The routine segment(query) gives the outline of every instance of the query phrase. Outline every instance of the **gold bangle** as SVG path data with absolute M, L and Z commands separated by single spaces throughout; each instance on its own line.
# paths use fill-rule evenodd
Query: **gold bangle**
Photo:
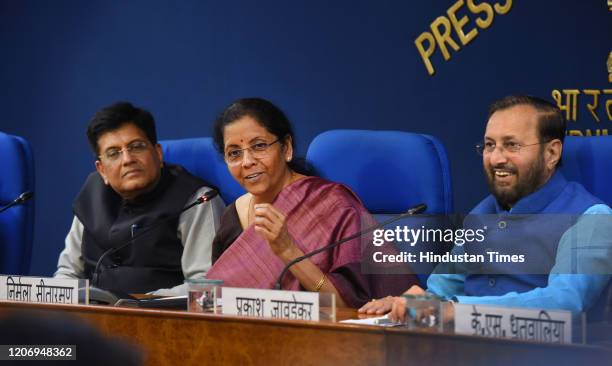
M 315 292 L 318 292 L 322 287 L 326 280 L 326 276 L 324 274 L 322 277 L 317 283 L 315 287 Z

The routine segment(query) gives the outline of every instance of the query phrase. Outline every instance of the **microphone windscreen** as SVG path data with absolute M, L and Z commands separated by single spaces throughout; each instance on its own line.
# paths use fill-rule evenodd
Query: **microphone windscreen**
M 201 198 L 202 198 L 204 202 L 209 201 L 213 198 L 218 195 L 218 191 L 214 189 L 212 189 L 203 194 Z
M 34 194 L 34 193 L 30 191 L 26 191 L 19 196 L 17 200 L 20 203 L 22 203 L 32 198 Z
M 422 203 L 413 207 L 406 211 L 407 214 L 413 215 L 418 214 L 423 212 L 427 209 L 427 205 L 423 203 Z

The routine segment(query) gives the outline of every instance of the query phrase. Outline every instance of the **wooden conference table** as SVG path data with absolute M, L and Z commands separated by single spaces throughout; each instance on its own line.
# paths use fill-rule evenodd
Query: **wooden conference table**
M 47 314 L 70 314 L 88 321 L 105 334 L 130 340 L 142 346 L 146 353 L 146 365 L 200 365 L 204 364 L 227 365 L 288 365 L 292 364 L 331 365 L 516 365 L 548 364 L 563 365 L 612 365 L 612 349 L 594 346 L 560 345 L 540 344 L 522 341 L 483 338 L 461 335 L 337 323 L 260 319 L 221 315 L 189 313 L 182 311 L 175 311 L 76 305 L 29 304 L 13 302 L 0 302 L 0 316 L 12 310 L 27 310 Z M 338 309 L 338 319 L 356 318 L 356 312 L 350 309 Z

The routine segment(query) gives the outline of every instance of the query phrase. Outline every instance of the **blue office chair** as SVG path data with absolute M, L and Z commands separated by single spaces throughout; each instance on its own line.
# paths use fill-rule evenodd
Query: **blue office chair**
M 14 206 L 0 213 L 0 273 L 25 275 L 29 272 L 33 239 L 34 211 L 34 201 L 29 201 L 23 204 Z M 34 166 L 32 154 L 29 143 L 21 137 L 10 135 L 0 132 L 0 208 L 8 205 L 23 193 L 29 191 L 34 192 Z
M 164 160 L 170 163 L 180 164 L 193 174 L 216 186 L 219 190 L 221 196 L 226 204 L 232 203 L 241 195 L 245 192 L 241 186 L 231 176 L 221 155 L 215 150 L 212 138 L 208 137 L 203 137 L 199 138 L 192 138 L 172 140 L 163 140 L 158 142 L 162 145 Z
M 611 207 L 612 205 L 612 191 L 609 184 L 612 180 L 612 136 L 594 136 L 590 137 L 574 136 L 567 136 L 563 145 L 562 162 L 562 171 L 566 178 L 571 181 L 576 181 L 580 183 L 590 192 L 602 200 Z
M 579 182 L 591 193 L 602 200 L 608 205 L 612 207 L 612 191 L 609 186 L 612 179 L 612 136 L 594 136 L 590 137 L 574 136 L 567 136 L 563 145 L 562 162 L 561 170 L 568 180 Z M 587 317 L 591 320 L 605 320 L 612 323 L 612 283 L 610 283 L 594 307 L 588 312 Z
M 344 183 L 353 189 L 362 200 L 366 208 L 373 214 L 398 214 L 419 203 L 427 203 L 427 214 L 450 214 L 453 210 L 452 187 L 450 169 L 445 149 L 441 142 L 432 136 L 399 131 L 343 130 L 332 130 L 319 134 L 308 147 L 307 160 L 315 169 L 319 176 L 334 181 Z
M 427 214 L 445 215 L 453 212 L 453 201 L 450 168 L 445 149 L 441 142 L 432 136 L 399 131 L 343 130 L 332 130 L 319 134 L 309 146 L 306 159 L 313 166 L 319 176 L 349 186 L 361 199 L 367 209 L 380 221 L 397 214 L 403 213 L 409 208 L 421 203 L 427 204 Z M 412 268 L 418 275 L 420 281 L 423 285 L 434 265 L 420 264 Z M 397 224 L 416 225 L 438 225 L 440 218 L 414 219 Z M 423 249 L 415 247 L 406 251 L 417 251 Z

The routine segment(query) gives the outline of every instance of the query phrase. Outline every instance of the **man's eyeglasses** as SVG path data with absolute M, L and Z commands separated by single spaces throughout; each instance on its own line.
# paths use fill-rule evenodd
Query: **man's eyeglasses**
M 550 142 L 550 140 L 531 144 L 521 144 L 517 142 L 513 141 L 505 141 L 501 146 L 502 153 L 506 151 L 510 153 L 520 153 L 521 148 L 531 146 L 539 145 L 544 144 Z M 476 150 L 479 155 L 483 155 L 485 153 L 489 154 L 493 152 L 497 147 L 496 142 L 485 142 L 476 145 Z
M 280 141 L 280 138 L 270 143 L 263 142 L 259 142 L 254 144 L 249 147 L 242 149 L 232 149 L 228 150 L 225 154 L 225 160 L 228 165 L 238 165 L 242 163 L 245 150 L 248 150 L 252 157 L 256 159 L 260 159 L 266 156 L 269 147 L 274 144 Z
M 132 155 L 140 155 L 148 149 L 149 145 L 146 141 L 134 141 L 126 146 L 126 147 L 122 149 L 116 148 L 111 148 L 107 150 L 101 155 L 99 157 L 100 159 L 104 159 L 112 163 L 117 162 L 121 157 L 124 152 L 126 152 Z

